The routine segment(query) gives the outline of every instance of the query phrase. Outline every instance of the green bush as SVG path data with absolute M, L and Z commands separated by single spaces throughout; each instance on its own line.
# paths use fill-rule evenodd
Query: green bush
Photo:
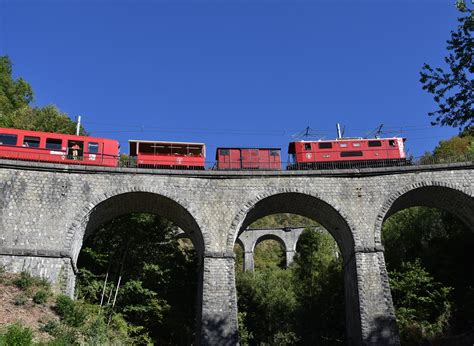
M 47 302 L 49 294 L 46 290 L 42 289 L 39 289 L 33 297 L 33 301 L 37 304 L 44 304 Z
M 20 275 L 20 277 L 14 280 L 13 283 L 19 288 L 23 290 L 25 290 L 29 288 L 34 284 L 34 280 L 32 276 L 27 272 L 21 272 Z
M 25 327 L 18 323 L 10 325 L 7 329 L 6 333 L 0 337 L 0 345 L 13 346 L 25 346 L 32 345 L 32 341 L 33 333 L 29 328 Z
M 40 330 L 41 331 L 47 333 L 51 335 L 55 335 L 59 327 L 59 323 L 54 320 L 49 320 L 39 328 Z
M 15 299 L 14 304 L 18 306 L 22 306 L 26 304 L 28 300 L 28 297 L 24 294 L 19 294 Z
M 81 326 L 84 322 L 86 318 L 87 314 L 84 308 L 78 304 L 74 302 L 71 298 L 65 295 L 59 295 L 56 299 L 56 310 L 59 315 L 64 322 L 68 325 L 72 327 L 77 327 Z

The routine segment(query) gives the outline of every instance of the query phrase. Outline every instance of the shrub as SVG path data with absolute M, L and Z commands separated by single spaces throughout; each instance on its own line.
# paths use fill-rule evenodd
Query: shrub
M 21 272 L 20 277 L 14 280 L 13 283 L 19 288 L 23 290 L 25 290 L 29 288 L 33 285 L 34 281 L 33 277 L 27 272 Z
M 83 324 L 86 318 L 86 312 L 84 308 L 76 303 L 69 297 L 65 295 L 59 295 L 56 299 L 56 310 L 59 315 L 66 324 L 73 327 L 77 327 Z
M 32 339 L 33 333 L 28 327 L 24 327 L 20 324 L 16 323 L 11 325 L 7 328 L 7 332 L 4 334 L 0 340 L 0 344 L 5 345 L 10 345 L 27 346 L 32 344 Z
M 54 320 L 49 320 L 39 328 L 40 330 L 41 331 L 47 333 L 51 335 L 55 335 L 59 327 L 59 323 Z
M 46 290 L 42 289 L 39 289 L 33 297 L 33 301 L 37 304 L 44 304 L 47 302 L 49 294 Z
M 27 296 L 23 294 L 19 294 L 15 299 L 14 304 L 18 306 L 22 306 L 26 304 L 28 300 L 28 298 Z

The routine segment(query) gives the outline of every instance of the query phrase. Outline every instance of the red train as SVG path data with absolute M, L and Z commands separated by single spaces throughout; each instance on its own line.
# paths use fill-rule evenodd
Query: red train
M 397 164 L 402 164 L 406 162 L 406 155 L 404 146 L 405 138 L 395 137 L 393 138 L 375 138 L 371 139 L 355 138 L 340 138 L 335 140 L 323 141 L 301 141 L 289 143 L 288 152 L 290 156 L 290 162 L 288 168 L 292 169 L 323 168 L 355 166 L 359 166 L 363 164 L 365 166 L 377 165 L 383 162 L 388 165 Z
M 216 153 L 216 168 L 220 170 L 281 170 L 281 161 L 280 148 L 217 148 Z
M 106 166 L 113 167 L 119 165 L 119 141 L 110 139 L 4 128 L 0 128 L 0 158 L 86 165 Z M 365 139 L 361 138 L 339 138 L 335 140 L 315 141 L 297 141 L 289 143 L 288 152 L 290 159 L 286 169 L 310 169 L 343 168 L 358 166 L 398 165 L 407 163 L 403 137 Z M 206 169 L 205 143 L 130 140 L 129 145 L 131 162 L 135 167 L 146 168 L 189 169 Z M 217 148 L 215 169 L 222 170 L 282 170 L 280 148 Z
M 117 160 L 119 153 L 119 142 L 116 140 L 100 138 L 34 131 L 13 129 L 9 128 L 0 128 L 0 158 L 50 162 L 61 163 L 87 165 L 106 166 L 112 167 L 117 166 Z
M 129 140 L 129 150 L 130 156 L 134 158 L 137 167 L 148 168 L 163 168 L 186 169 L 205 169 L 205 145 L 201 143 L 175 142 L 162 142 L 138 140 Z

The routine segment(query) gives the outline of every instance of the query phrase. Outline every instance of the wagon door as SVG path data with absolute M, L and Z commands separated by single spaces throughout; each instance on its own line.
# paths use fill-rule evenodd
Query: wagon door
M 241 151 L 242 163 L 242 169 L 258 169 L 259 167 L 259 150 L 257 149 L 242 149 Z

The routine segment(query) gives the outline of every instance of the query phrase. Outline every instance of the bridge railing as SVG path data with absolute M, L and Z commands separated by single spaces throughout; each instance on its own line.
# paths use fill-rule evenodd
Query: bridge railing
M 329 170 L 363 168 L 372 168 L 414 166 L 433 165 L 459 163 L 474 164 L 474 153 L 470 153 L 440 157 L 427 155 L 400 160 L 370 160 L 331 162 L 305 163 L 283 162 L 279 165 L 274 162 L 249 162 L 242 163 L 241 161 L 229 162 L 219 167 L 215 161 L 206 161 L 204 166 L 199 166 L 187 165 L 185 160 L 178 162 L 174 165 L 155 163 L 157 164 L 139 164 L 135 157 L 130 157 L 127 155 L 121 155 L 120 157 L 95 155 L 90 157 L 86 155 L 79 157 L 75 157 L 57 152 L 52 153 L 43 151 L 33 152 L 30 147 L 28 151 L 17 148 L 11 148 L 7 150 L 0 146 L 0 159 L 36 162 L 45 162 L 72 165 L 104 166 L 113 167 L 125 167 L 139 169 L 165 169 L 188 170 L 203 170 L 236 171 L 264 171 L 287 170 L 291 171 L 298 170 Z

